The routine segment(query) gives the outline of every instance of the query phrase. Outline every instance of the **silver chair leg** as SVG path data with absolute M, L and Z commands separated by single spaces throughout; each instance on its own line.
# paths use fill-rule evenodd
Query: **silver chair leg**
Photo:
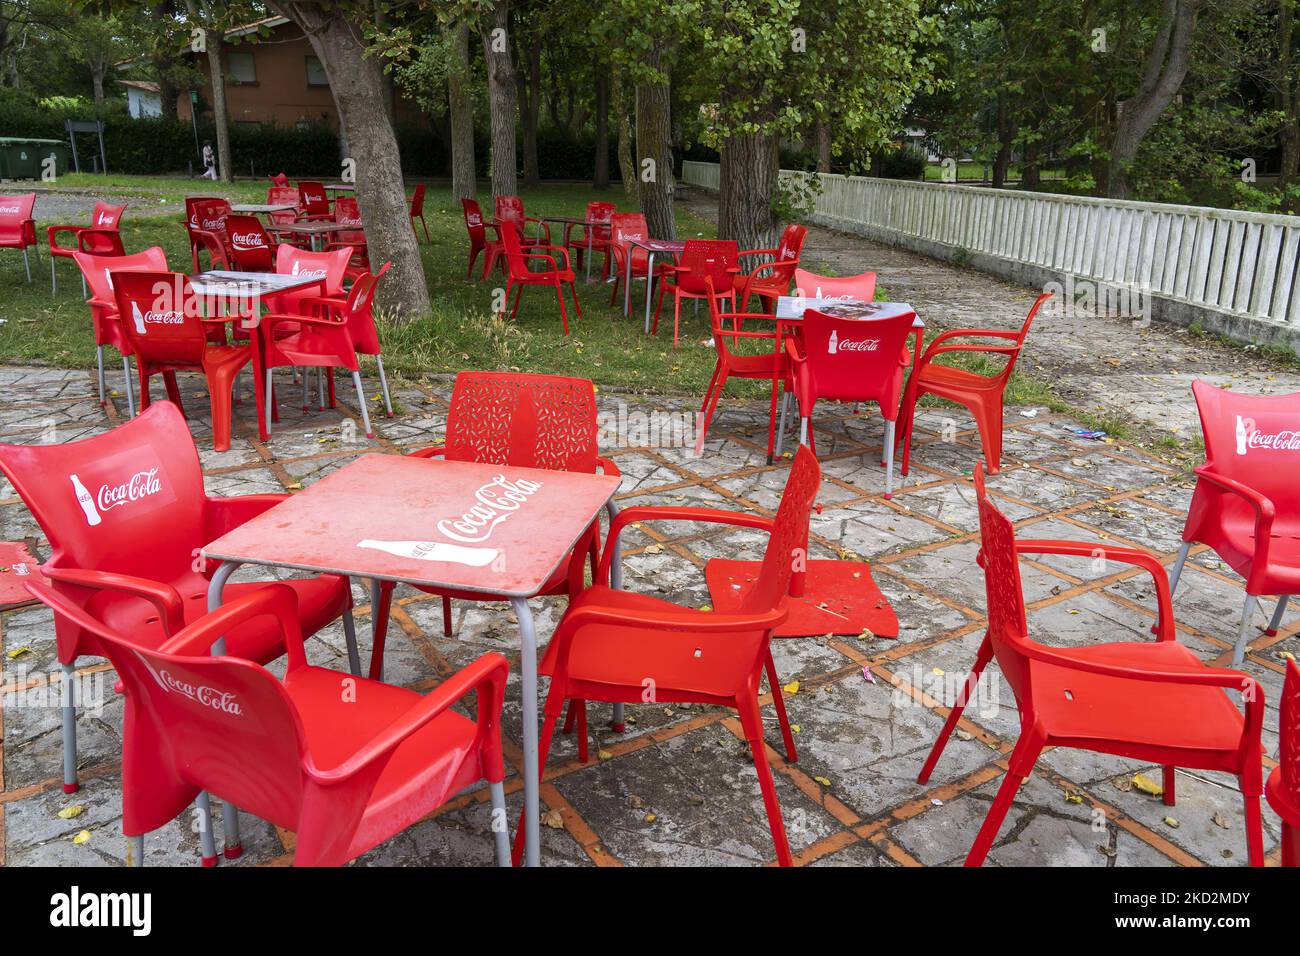
M 776 445 L 773 457 L 777 460 L 781 459 L 782 455 L 783 442 L 790 402 L 792 397 L 790 392 L 785 392 L 782 399 L 781 412 L 778 427 Z
M 323 367 L 317 367 L 317 374 L 318 409 L 322 411 L 326 409 L 326 369 Z
M 50 256 L 51 269 L 52 295 L 57 294 L 57 279 L 55 265 L 56 257 L 52 255 Z
M 309 376 L 305 373 L 301 376 L 302 388 L 302 405 L 304 412 L 309 411 L 310 397 L 310 389 Z
M 892 482 L 894 455 L 894 446 L 895 422 L 886 420 L 885 432 L 886 454 L 886 485 L 885 498 L 892 498 Z
M 1258 603 L 1258 597 L 1247 594 L 1244 606 L 1239 633 L 1233 652 L 1231 667 L 1238 668 L 1243 662 L 1250 635 L 1250 619 Z
M 366 436 L 368 438 L 373 438 L 374 436 L 370 421 L 367 405 L 361 378 L 359 371 L 351 373 L 357 393 L 360 409 Z
M 97 381 L 99 401 L 101 407 L 106 406 L 106 390 L 104 360 L 104 346 L 101 345 L 96 348 L 97 362 Z
M 1181 546 L 1173 569 L 1170 576 L 1170 589 L 1171 599 L 1176 590 L 1192 543 L 1190 542 L 1183 542 Z
M 89 298 L 89 293 L 87 288 L 85 278 L 82 274 L 81 279 L 83 294 L 83 298 Z
M 273 390 L 273 368 L 267 368 L 265 374 L 265 430 L 269 435 L 271 431 L 272 419 L 272 408 L 274 403 Z
M 201 791 L 196 799 L 196 810 L 198 818 L 201 853 L 204 860 L 216 860 L 216 852 L 209 796 L 206 791 Z
M 352 611 L 350 607 L 343 612 L 343 624 L 350 672 L 355 676 L 360 676 L 362 672 L 356 634 L 355 623 Z M 349 577 L 348 582 L 349 591 L 351 588 L 351 580 Z
M 27 249 L 24 247 L 23 252 L 24 265 L 26 274 L 26 280 L 29 285 L 32 282 L 32 278 Z
M 800 435 L 799 442 L 802 446 L 807 444 L 808 427 L 809 421 L 807 417 L 801 417 L 800 422 Z
M 77 765 L 76 717 L 73 684 L 75 677 L 75 665 L 65 663 L 62 667 L 62 678 L 61 689 L 64 792 L 71 793 L 78 790 Z
M 1283 595 L 1279 599 L 1277 604 L 1267 632 L 1268 636 L 1275 636 L 1279 628 L 1289 600 L 1289 595 Z
M 126 394 L 128 402 L 128 410 L 130 418 L 134 418 L 136 414 L 136 410 L 129 356 L 123 356 L 124 381 Z
M 142 867 L 144 864 L 143 857 L 144 853 L 143 842 L 143 835 L 138 835 L 127 838 L 127 848 L 126 865 L 129 867 Z
M 393 417 L 394 414 L 390 396 L 389 389 L 381 356 L 375 355 L 387 417 Z
M 492 809 L 491 822 L 490 826 L 494 837 L 497 867 L 511 867 L 511 855 L 504 790 L 502 781 L 489 784 Z

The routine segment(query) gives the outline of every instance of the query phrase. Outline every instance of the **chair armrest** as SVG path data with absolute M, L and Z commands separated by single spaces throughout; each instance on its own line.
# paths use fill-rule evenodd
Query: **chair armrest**
M 616 463 L 611 460 L 597 456 L 597 464 L 601 470 L 601 474 L 609 476 L 621 477 L 621 472 Z
M 288 585 L 269 582 L 264 587 L 260 587 L 212 611 L 185 627 L 158 649 L 169 654 L 194 655 L 209 653 L 213 644 L 235 627 L 255 617 L 266 615 L 274 617 L 279 624 L 288 657 L 288 672 L 307 665 L 298 615 L 298 601 L 295 593 Z
M 154 606 L 158 613 L 165 634 L 170 636 L 184 628 L 184 603 L 176 589 L 165 583 L 120 573 L 78 569 L 64 569 L 45 566 L 41 570 L 48 579 L 59 583 L 91 590 L 108 590 L 122 592 L 145 600 Z
M 346 324 L 346 320 L 341 318 L 325 318 L 296 314 L 275 313 L 262 316 L 258 323 L 261 328 L 268 330 L 277 324 L 290 323 L 328 327 L 341 327 Z
M 206 539 L 211 541 L 227 533 L 289 498 L 289 494 L 252 494 L 232 497 L 205 497 L 204 530 Z
M 437 445 L 431 446 L 408 453 L 408 457 L 422 458 L 427 459 L 445 456 L 445 445 Z
M 1194 471 L 1198 478 L 1222 492 L 1233 494 L 1247 501 L 1256 511 L 1255 532 L 1255 552 L 1252 562 L 1252 579 L 1256 571 L 1263 573 L 1267 568 L 1271 548 L 1272 528 L 1276 515 L 1276 507 L 1269 498 L 1256 490 L 1238 481 L 1216 473 L 1207 464 L 1197 467 Z M 1248 580 L 1248 589 L 1253 582 Z
M 1168 578 L 1163 566 L 1154 554 L 1139 549 L 1115 546 L 1101 546 L 1084 542 L 1038 539 L 1023 539 L 1014 541 L 1016 554 L 1053 554 L 1089 558 L 1095 558 L 1099 550 L 1104 560 L 1113 560 L 1143 568 L 1150 574 L 1156 587 L 1158 611 L 1157 632 L 1159 641 L 1172 641 L 1176 639 Z
M 967 337 L 999 338 L 1013 340 L 1020 339 L 1020 330 L 1012 331 L 973 329 L 951 329 L 937 335 L 929 344 L 923 357 L 923 362 L 928 359 L 937 346 L 944 342 L 954 338 Z
M 471 691 L 477 691 L 479 738 L 497 732 L 496 763 L 500 764 L 499 743 L 499 721 L 508 673 L 508 662 L 499 653 L 488 653 L 454 674 L 382 730 L 344 762 L 327 771 L 320 770 L 308 759 L 307 769 L 315 781 L 326 786 L 344 782 L 376 761 L 388 757 L 398 746 L 432 720 L 438 717 Z M 503 770 L 503 766 L 485 768 L 489 775 L 499 775 Z
M 694 507 L 642 506 L 622 510 L 610 523 L 607 533 L 607 542 L 593 583 L 608 583 L 610 566 L 618 538 L 624 528 L 630 523 L 648 520 L 694 521 L 729 524 L 741 527 L 753 528 L 770 532 L 774 526 L 774 519 L 746 513 Z
M 116 301 L 92 297 L 86 300 L 86 303 L 93 308 L 100 308 L 109 310 L 113 312 L 117 312 L 117 305 Z
M 770 629 L 781 623 L 788 615 L 788 607 L 783 605 L 766 612 L 755 614 L 730 613 L 726 614 L 675 606 L 671 613 L 663 613 L 643 609 L 603 608 L 587 604 L 575 609 L 564 617 L 563 625 L 566 630 L 589 624 L 628 625 L 671 631 L 706 634 Z
M 59 245 L 56 239 L 57 234 L 64 232 L 69 232 L 73 234 L 74 239 L 83 227 L 71 225 L 56 225 L 47 227 L 47 235 L 49 248 L 53 252 L 71 253 L 77 250 L 73 247 Z
M 741 258 L 760 255 L 769 255 L 776 256 L 779 250 L 775 248 L 766 249 L 742 250 L 738 253 Z
M 792 362 L 802 364 L 807 358 L 804 356 L 797 340 L 792 336 L 786 338 L 784 341 L 786 353 Z
M 534 250 L 539 249 L 554 251 L 562 254 L 564 259 L 566 269 L 570 267 L 569 251 L 564 247 L 546 244 L 532 243 L 526 247 Z

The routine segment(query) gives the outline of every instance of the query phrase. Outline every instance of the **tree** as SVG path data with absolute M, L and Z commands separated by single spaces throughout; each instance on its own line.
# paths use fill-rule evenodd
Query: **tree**
M 195 39 L 198 43 L 195 52 L 206 52 L 209 66 L 210 86 L 217 141 L 218 174 L 223 181 L 233 182 L 233 170 L 230 145 L 228 114 L 226 103 L 224 63 L 222 57 L 222 45 L 230 10 L 219 11 L 210 0 L 184 0 L 190 21 L 196 30 Z
M 469 49 L 469 25 L 461 19 L 449 31 L 452 54 L 447 80 L 451 135 L 452 161 L 452 199 L 476 198 L 476 182 L 473 104 L 470 92 L 471 79 Z
M 509 39 L 511 14 L 509 0 L 497 0 L 491 7 L 490 16 L 480 20 L 480 32 L 487 64 L 491 137 L 491 173 L 492 191 L 494 195 L 512 195 L 518 192 L 515 151 L 515 127 L 517 110 L 515 66 L 512 59 Z

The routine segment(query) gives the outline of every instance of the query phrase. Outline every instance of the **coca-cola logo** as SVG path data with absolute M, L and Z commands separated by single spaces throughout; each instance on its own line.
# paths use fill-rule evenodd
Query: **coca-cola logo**
M 18 215 L 21 209 L 17 206 L 0 206 L 0 215 Z
M 184 323 L 184 317 L 182 313 L 174 311 L 165 311 L 149 310 L 143 314 L 144 322 L 148 324 L 173 325 L 180 325 Z
M 1279 451 L 1300 451 L 1300 429 L 1283 429 L 1273 432 L 1266 432 L 1258 428 L 1254 420 L 1237 416 L 1236 421 L 1236 451 L 1238 455 L 1245 455 L 1250 450 Z
M 116 216 L 113 214 L 101 212 L 96 221 L 96 225 L 101 226 L 113 226 L 116 222 Z
M 480 226 L 484 223 L 481 215 L 476 213 L 470 213 L 467 217 L 468 223 L 473 226 Z
M 236 247 L 243 248 L 266 248 L 266 244 L 260 234 L 256 233 L 237 233 L 231 234 L 231 241 Z
M 323 269 L 301 269 L 297 263 L 294 263 L 291 275 L 306 278 L 324 278 L 327 274 L 327 270 Z
M 225 221 L 224 217 L 216 217 L 202 220 L 202 229 L 206 231 L 220 231 L 224 226 Z
M 516 513 L 544 484 L 527 479 L 508 480 L 503 473 L 477 489 L 474 496 L 476 503 L 458 518 L 441 520 L 437 527 L 440 532 L 456 541 L 474 544 L 486 541 L 498 525 Z
M 872 352 L 876 351 L 879 345 L 879 339 L 863 339 L 859 340 L 851 339 L 840 339 L 838 343 L 838 351 L 863 352 Z
M 126 481 L 116 485 L 105 484 L 100 487 L 96 496 L 96 502 L 101 512 L 157 494 L 161 489 L 161 482 L 158 476 L 158 468 L 153 468 L 146 471 L 137 472 Z
M 175 677 L 164 668 L 155 675 L 163 688 L 168 691 L 178 693 L 200 705 L 235 717 L 242 716 L 242 710 L 236 695 L 204 684 L 196 685 Z

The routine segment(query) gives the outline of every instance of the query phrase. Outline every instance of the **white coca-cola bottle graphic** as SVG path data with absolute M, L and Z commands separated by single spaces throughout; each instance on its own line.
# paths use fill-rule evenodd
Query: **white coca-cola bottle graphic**
M 142 335 L 146 334 L 145 319 L 139 307 L 138 303 L 132 302 L 132 315 L 135 325 L 136 333 Z
M 72 473 L 69 478 L 74 489 L 74 493 L 85 514 L 88 525 L 93 526 L 99 525 L 102 519 L 89 492 L 76 474 Z
M 837 354 L 838 350 L 838 338 L 837 331 L 834 329 L 828 343 L 828 354 Z
M 496 560 L 499 554 L 499 549 L 468 547 L 440 542 L 422 541 L 385 541 L 369 539 L 359 541 L 357 547 L 379 550 L 397 556 L 422 560 L 455 563 L 476 567 L 484 567 Z
M 1247 451 L 1249 435 L 1247 425 L 1241 415 L 1236 416 L 1235 434 L 1237 455 L 1245 455 Z

